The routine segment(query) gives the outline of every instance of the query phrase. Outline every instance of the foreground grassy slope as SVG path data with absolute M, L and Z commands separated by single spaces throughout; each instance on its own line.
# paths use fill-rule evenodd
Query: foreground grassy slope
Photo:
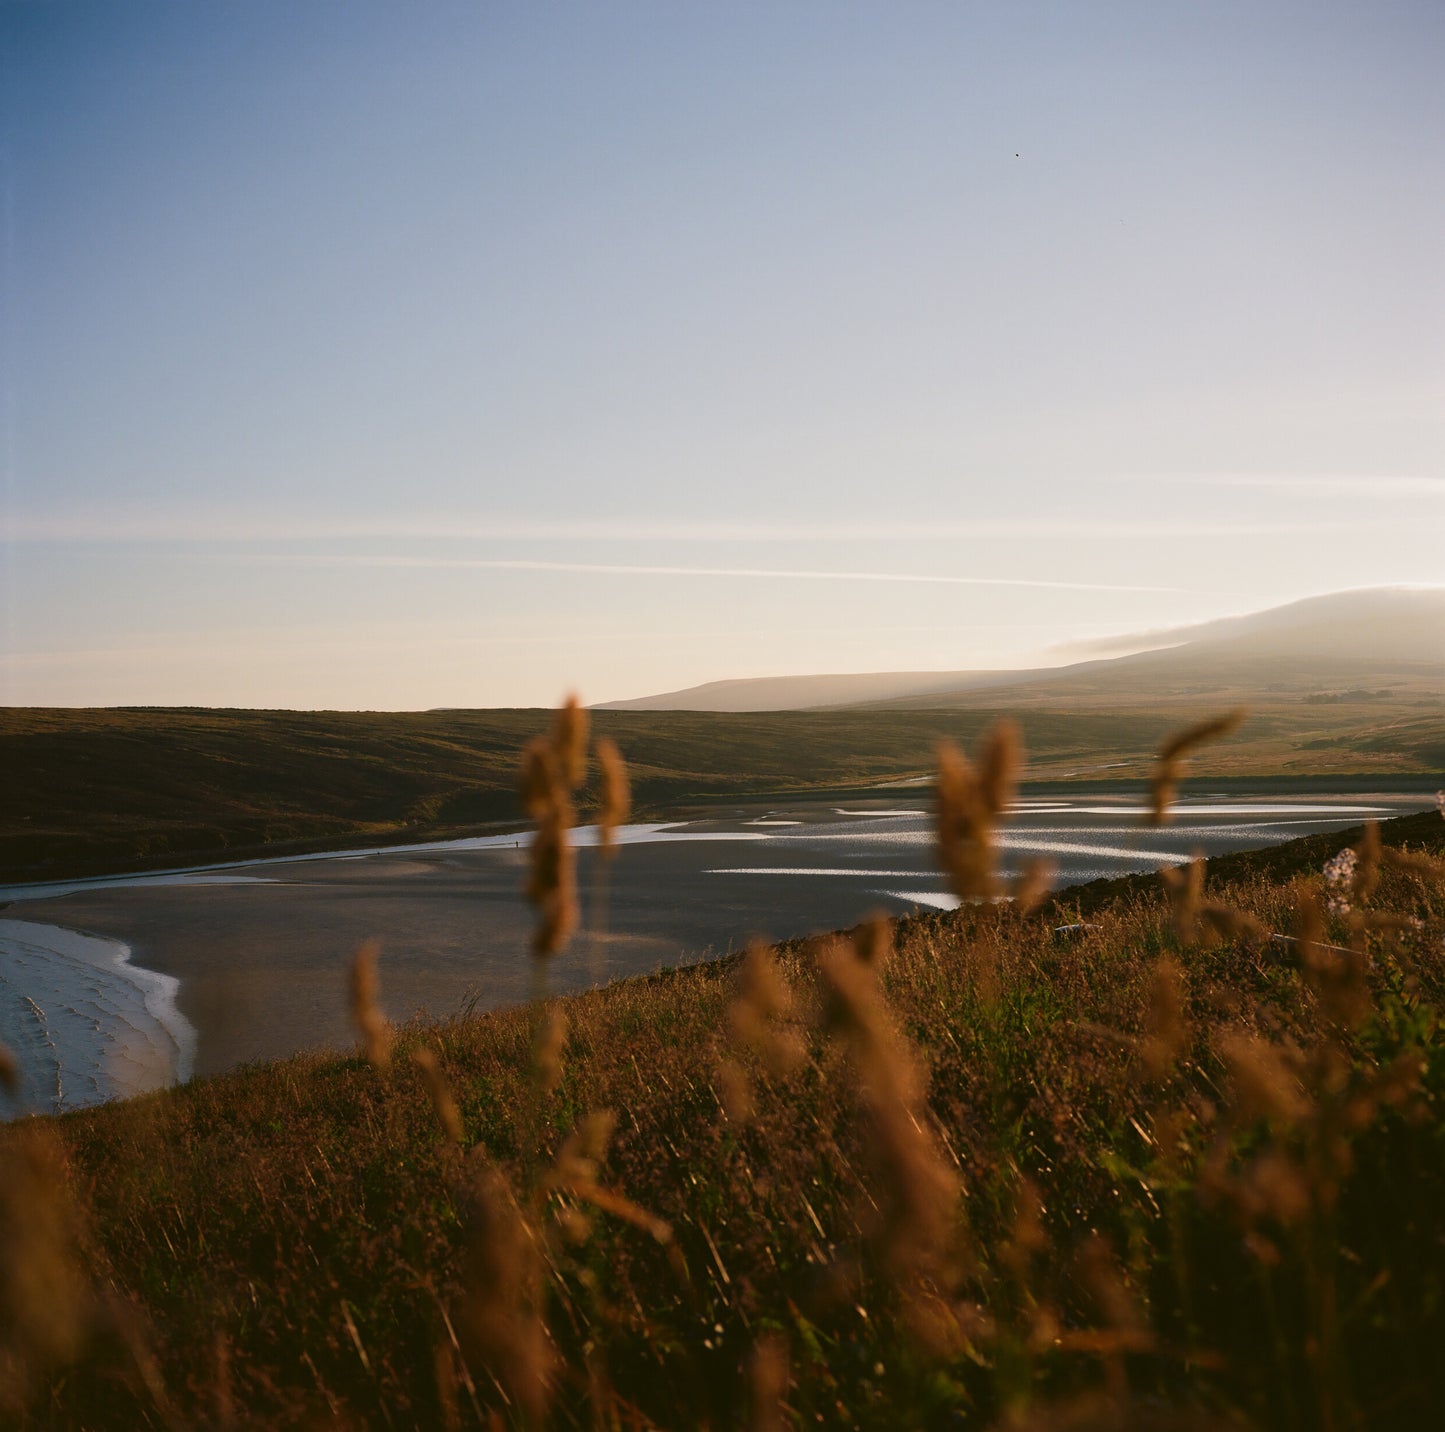
M 1073 897 L 1030 918 L 987 908 L 905 922 L 888 958 L 812 943 L 780 951 L 774 971 L 725 963 L 632 982 L 564 1002 L 567 1042 L 543 1041 L 555 1083 L 534 1073 L 534 1015 L 517 1010 L 404 1034 L 389 1072 L 355 1059 L 303 1058 L 0 1134 L 0 1256 L 12 1290 L 0 1323 L 0 1391 L 37 1426 L 427 1425 L 692 1426 L 1406 1427 L 1439 1425 L 1445 1272 L 1439 1213 L 1445 1194 L 1445 865 L 1388 865 L 1323 931 L 1336 953 L 1277 942 L 1321 891 L 1317 865 L 1347 838 L 1336 834 L 1214 868 L 1208 920 L 1169 904 L 1157 881 L 1092 891 L 1089 931 L 1060 939 Z M 1433 814 L 1390 823 L 1386 841 L 1441 855 L 1445 825 Z M 425 1075 L 405 1055 L 431 1049 L 458 1110 L 434 1112 Z M 1198 944 L 1210 921 L 1227 937 Z
M 373 841 L 438 838 L 518 819 L 514 776 L 521 744 L 546 726 L 546 713 L 524 710 L 409 713 L 308 713 L 229 710 L 60 710 L 9 708 L 0 713 L 0 880 L 25 880 Z M 595 727 L 619 742 L 632 770 L 637 809 L 644 816 L 723 796 L 779 796 L 925 774 L 940 736 L 969 742 L 1000 713 L 985 703 L 969 710 L 748 713 L 599 712 Z M 1427 718 L 1413 707 L 1405 716 L 1380 701 L 1319 736 L 1322 708 L 1296 702 L 1288 708 L 1260 710 L 1232 739 L 1200 755 L 1197 775 L 1425 775 L 1445 763 L 1418 728 Z M 1088 777 L 1107 764 L 1112 779 L 1143 778 L 1161 736 L 1198 705 L 1199 696 L 1161 708 L 1060 710 L 1035 704 L 1021 711 L 1032 776 L 1039 779 Z

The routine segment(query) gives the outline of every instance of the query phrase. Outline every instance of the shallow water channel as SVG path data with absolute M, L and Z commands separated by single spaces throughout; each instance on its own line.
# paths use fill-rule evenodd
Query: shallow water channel
M 251 863 L 205 870 L 0 889 L 0 984 L 0 1035 L 24 1060 L 28 1108 L 67 1108 L 260 1059 L 349 1042 L 344 977 L 350 952 L 365 937 L 381 939 L 383 1000 L 394 1019 L 515 1003 L 532 995 L 534 973 L 527 949 L 532 916 L 519 895 L 528 838 L 523 834 Z M 893 792 L 886 798 L 730 810 L 701 820 L 627 828 L 623 848 L 604 871 L 587 830 L 577 832 L 587 929 L 547 969 L 553 993 L 723 954 L 754 936 L 781 938 L 851 925 L 872 909 L 896 913 L 954 905 L 936 868 L 932 822 L 925 794 Z M 1184 801 L 1161 831 L 1146 828 L 1133 798 L 1101 796 L 1023 800 L 1001 834 L 1005 870 L 1037 855 L 1056 862 L 1060 886 L 1162 866 L 1190 856 L 1253 848 L 1422 808 L 1430 797 L 1367 794 L 1236 799 L 1221 796 Z

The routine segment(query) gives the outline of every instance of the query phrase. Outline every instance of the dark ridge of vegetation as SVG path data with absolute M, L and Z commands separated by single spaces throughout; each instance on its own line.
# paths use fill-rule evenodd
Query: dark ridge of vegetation
M 984 905 L 621 984 L 554 1004 L 399 1031 L 389 1052 L 358 995 L 376 1059 L 302 1057 L 59 1119 L 27 1120 L 0 1133 L 0 1414 L 22 1427 L 313 1426 L 1296 1428 L 1435 1427 L 1445 1387 L 1445 1253 L 1438 1210 L 1445 1205 L 1445 824 L 1434 814 L 1390 822 L 1339 861 L 1340 834 L 1211 862 L 1202 887 L 1128 879 L 1090 892 L 1088 927 L 1061 933 L 1077 892 L 1032 914 Z
M 536 710 L 400 713 L 314 713 L 232 710 L 7 708 L 0 718 L 0 882 L 38 880 L 475 834 L 520 822 L 514 778 L 520 749 L 544 718 Z M 939 739 L 971 741 L 999 715 L 988 707 L 965 711 L 846 710 L 767 713 L 596 712 L 595 726 L 618 742 L 629 761 L 638 816 L 651 819 L 699 803 L 729 799 L 782 799 L 928 774 Z M 1318 729 L 1319 718 L 1295 704 L 1258 710 L 1235 736 L 1197 761 L 1195 775 L 1227 774 L 1234 783 L 1269 774 L 1297 784 L 1303 779 L 1418 780 L 1440 770 L 1440 724 L 1421 717 L 1390 723 L 1387 710 L 1372 706 L 1368 722 Z M 1108 763 L 1113 785 L 1142 780 L 1175 710 L 1025 711 L 1031 781 L 1087 781 Z
M 1212 856 L 1207 863 L 1211 879 L 1226 883 L 1246 879 L 1266 880 L 1281 884 L 1317 874 L 1336 853 L 1360 840 L 1364 827 L 1308 835 L 1271 847 Z M 1086 913 L 1118 903 L 1121 898 L 1146 899 L 1158 886 L 1158 875 L 1138 874 L 1083 883 L 1060 893 L 1055 902 L 1061 914 L 1070 911 Z M 1435 846 L 1443 826 L 1440 811 L 1433 809 L 1395 818 L 1380 824 L 1382 836 L 1390 846 Z

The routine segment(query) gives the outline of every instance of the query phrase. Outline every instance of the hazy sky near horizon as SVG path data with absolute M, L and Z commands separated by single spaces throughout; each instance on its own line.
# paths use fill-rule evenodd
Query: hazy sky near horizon
M 602 701 L 734 676 L 1027 664 L 1073 640 L 1208 619 L 1342 587 L 1445 582 L 1445 7 L 1438 3 L 676 4 L 52 3 L 0 3 L 0 701 L 10 704 L 194 704 L 386 708 L 553 703 L 569 687 Z

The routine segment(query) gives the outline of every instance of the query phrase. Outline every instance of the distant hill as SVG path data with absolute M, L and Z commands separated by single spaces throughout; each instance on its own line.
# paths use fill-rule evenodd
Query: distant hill
M 1336 659 L 1381 658 L 1445 664 L 1445 589 L 1441 588 L 1381 588 L 1346 591 L 1306 599 L 1247 615 L 1107 641 L 1108 654 L 1140 653 L 1148 649 L 1230 646 L 1242 654 L 1306 654 Z
M 723 680 L 660 695 L 600 704 L 597 709 L 620 710 L 668 710 L 724 712 L 763 712 L 850 706 L 982 688 L 1008 683 L 1034 673 L 1007 670 L 979 672 L 958 671 L 820 675 Z
M 1142 699 L 1230 692 L 1243 697 L 1254 691 L 1367 699 L 1378 691 L 1445 696 L 1445 589 L 1386 588 L 1339 592 L 1243 616 L 1098 643 L 1102 647 L 1131 654 L 1028 670 L 882 673 L 719 681 L 679 691 L 605 705 L 621 710 L 760 711 L 855 706 L 945 709 L 979 704 L 1014 706 L 1093 699 Z
M 1044 703 L 1077 709 L 1193 699 L 1257 702 L 1262 699 L 1362 703 L 1381 698 L 1419 698 L 1445 706 L 1445 590 L 1374 589 L 1313 598 L 1257 613 L 1160 634 L 1157 649 L 1023 674 L 989 685 L 989 704 L 1025 709 Z M 974 688 L 963 682 L 952 690 L 896 697 L 887 704 L 911 708 L 950 709 L 972 706 Z

